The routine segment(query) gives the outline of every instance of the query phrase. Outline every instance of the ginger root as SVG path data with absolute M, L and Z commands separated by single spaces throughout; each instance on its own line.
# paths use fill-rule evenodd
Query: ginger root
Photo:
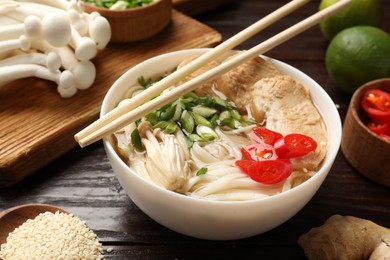
M 373 260 L 390 260 L 390 229 L 378 225 L 371 221 L 351 216 L 346 216 L 334 215 L 327 220 L 322 226 L 311 229 L 308 233 L 304 234 L 298 239 L 298 243 L 303 250 L 305 254 L 310 260 L 319 259 L 357 260 L 360 259 L 364 260 L 368 259 Z

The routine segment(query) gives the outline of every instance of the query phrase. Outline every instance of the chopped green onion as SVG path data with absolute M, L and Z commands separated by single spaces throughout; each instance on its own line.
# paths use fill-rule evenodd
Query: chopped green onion
M 205 141 L 211 141 L 217 138 L 218 138 L 218 136 L 216 132 L 211 128 L 207 126 L 202 125 L 198 125 L 196 129 L 197 134 Z
M 187 110 L 184 110 L 181 116 L 181 117 L 180 121 L 181 125 L 186 132 L 187 134 L 191 134 L 194 131 L 195 123 L 194 119 Z
M 216 105 L 220 106 L 224 108 L 227 108 L 228 107 L 228 103 L 227 101 L 222 99 L 222 98 L 215 96 L 213 96 L 213 103 Z
M 216 126 L 222 126 L 236 129 L 244 125 L 257 123 L 254 119 L 250 119 L 246 116 L 241 116 L 237 110 L 234 103 L 223 99 L 221 97 L 208 95 L 204 96 L 199 96 L 194 92 L 190 92 L 185 94 L 180 98 L 168 104 L 164 105 L 155 111 L 145 116 L 145 120 L 150 122 L 154 128 L 159 128 L 167 134 L 172 134 L 180 129 L 184 134 L 185 141 L 188 148 L 192 147 L 194 142 L 209 142 L 219 137 L 214 130 Z M 151 86 L 154 82 L 150 79 L 145 79 L 142 75 L 138 80 L 139 84 L 145 87 Z M 196 133 L 193 132 L 196 127 Z
M 236 129 L 242 126 L 241 122 L 238 120 L 231 118 L 226 118 L 222 120 L 221 119 L 220 125 L 225 126 L 229 126 L 231 128 Z
M 158 117 L 156 112 L 154 112 L 156 111 L 152 112 L 145 116 L 145 120 L 149 121 L 152 125 L 153 125 L 157 124 L 160 120 L 160 118 Z
M 205 118 L 202 116 L 198 114 L 192 112 L 191 115 L 194 119 L 196 124 L 198 125 L 202 125 L 210 127 L 212 127 L 211 123 Z
M 159 128 L 163 130 L 168 126 L 169 122 L 167 121 L 159 121 L 159 122 L 151 127 L 155 128 Z
M 170 121 L 166 127 L 165 126 L 164 132 L 168 134 L 172 134 L 176 132 L 177 131 L 179 127 L 175 122 L 171 121 Z
M 241 120 L 241 116 L 238 111 L 234 109 L 230 109 L 229 112 L 232 118 L 237 120 Z
M 153 83 L 151 79 L 152 78 L 146 79 L 143 77 L 145 76 L 142 76 L 137 79 L 139 80 L 137 80 L 139 85 L 145 88 L 146 88 L 150 87 Z
M 192 141 L 195 142 L 199 142 L 204 140 L 199 136 L 200 135 L 195 134 L 191 134 L 187 137 Z
M 191 141 L 189 137 L 185 136 L 184 135 L 184 139 L 187 147 L 189 150 L 193 145 L 194 142 L 192 140 Z
M 175 107 L 175 112 L 172 118 L 173 121 L 179 121 L 181 117 L 182 111 L 183 109 L 180 102 L 176 101 L 175 103 L 176 103 L 175 105 L 176 109 Z
M 141 138 L 139 132 L 138 128 L 135 128 L 131 134 L 131 142 L 135 149 L 140 150 L 142 150 L 143 149 L 142 144 Z
M 204 167 L 201 168 L 197 171 L 196 176 L 200 176 L 206 174 L 208 172 L 208 168 Z
M 176 108 L 176 106 L 169 106 L 166 110 L 166 111 L 161 113 L 161 117 L 160 115 L 161 120 L 168 121 L 166 120 L 171 120 L 175 114 Z
M 194 107 L 193 107 L 192 111 L 197 114 L 198 114 L 206 118 L 207 118 L 213 115 L 219 111 L 213 108 L 207 107 L 202 105 L 198 105 Z
M 251 118 L 247 118 L 243 120 L 245 123 L 252 124 L 256 124 L 257 122 L 255 119 Z
M 231 113 L 230 115 L 229 111 L 222 111 L 224 112 L 220 113 L 219 118 L 219 120 L 224 121 L 222 120 L 227 119 L 231 117 Z
M 213 128 L 216 128 L 214 127 L 218 126 L 219 122 L 220 122 L 219 118 L 219 114 L 215 114 L 211 117 L 210 122 Z

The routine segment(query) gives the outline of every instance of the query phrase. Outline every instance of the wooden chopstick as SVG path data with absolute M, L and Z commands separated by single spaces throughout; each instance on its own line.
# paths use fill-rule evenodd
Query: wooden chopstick
M 233 58 L 206 72 L 197 77 L 192 79 L 164 94 L 151 100 L 143 105 L 138 107 L 127 113 L 119 117 L 86 136 L 78 140 L 80 146 L 84 147 L 97 141 L 111 133 L 119 130 L 130 123 L 135 121 L 140 118 L 157 109 L 163 105 L 168 103 L 195 89 L 200 85 L 206 83 L 237 66 L 255 57 L 264 53 L 317 24 L 324 19 L 336 13 L 350 4 L 350 0 L 342 0 L 325 9 L 316 13 L 309 17 L 250 49 L 240 53 Z
M 164 90 L 173 85 L 185 77 L 219 56 L 245 41 L 272 24 L 310 1 L 311 0 L 293 0 L 240 32 L 230 38 L 185 66 L 157 82 L 151 87 L 143 91 L 126 104 L 111 111 L 76 134 L 75 138 L 78 142 L 95 131 L 103 126 L 127 113 L 158 95 Z

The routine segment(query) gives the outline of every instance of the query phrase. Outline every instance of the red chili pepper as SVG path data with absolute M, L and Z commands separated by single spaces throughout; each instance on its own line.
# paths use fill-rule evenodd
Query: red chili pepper
M 287 159 L 293 158 L 305 155 L 310 152 L 315 150 L 317 147 L 317 142 L 310 137 L 302 134 L 290 134 L 279 140 L 275 144 L 275 151 L 278 157 L 278 158 Z
M 264 127 L 254 127 L 252 130 L 255 135 L 256 136 L 252 136 L 253 140 L 259 143 L 263 143 L 271 145 L 274 145 L 275 142 L 280 139 L 283 138 L 282 134 L 279 133 L 268 129 Z
M 384 134 L 379 134 L 379 136 L 388 142 L 390 142 L 390 135 Z
M 367 124 L 368 129 L 375 133 L 379 135 L 380 134 L 390 135 L 390 123 L 383 123 L 371 121 Z
M 316 149 L 317 143 L 311 138 L 305 135 L 299 134 L 291 134 L 284 137 L 279 133 L 273 131 L 262 127 L 254 127 L 250 137 L 257 143 L 244 146 L 241 149 L 244 160 L 240 160 L 236 161 L 236 166 L 249 175 L 254 181 L 266 184 L 272 184 L 277 183 L 287 178 L 293 172 L 293 165 L 288 159 L 304 155 Z
M 236 161 L 236 165 L 242 169 L 250 178 L 257 182 L 268 184 L 274 184 L 286 179 L 290 176 L 293 170 L 293 167 L 290 161 L 277 159 L 277 160 L 252 161 L 244 160 L 240 160 Z
M 276 159 L 276 155 L 272 146 L 264 144 L 256 143 L 244 146 L 241 149 L 242 154 L 245 159 L 257 161 L 264 160 Z
M 390 121 L 390 94 L 384 91 L 377 89 L 371 89 L 366 91 L 362 98 L 361 103 L 362 108 L 365 110 L 368 115 L 373 121 L 386 123 Z

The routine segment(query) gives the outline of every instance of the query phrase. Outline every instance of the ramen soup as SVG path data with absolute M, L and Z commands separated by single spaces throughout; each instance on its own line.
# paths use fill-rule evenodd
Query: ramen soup
M 237 67 L 225 74 L 151 113 L 114 134 L 116 150 L 123 160 L 142 177 L 155 184 L 178 193 L 202 199 L 231 201 L 250 200 L 274 195 L 288 190 L 304 182 L 316 173 L 325 157 L 328 143 L 325 123 L 311 100 L 310 94 L 305 87 L 290 76 L 282 75 L 268 60 L 258 57 Z M 124 99 L 130 99 L 154 83 L 152 79 L 145 79 L 140 75 L 139 84 L 129 88 Z M 218 65 L 217 60 L 209 63 L 183 80 L 180 84 Z M 184 66 L 197 57 L 192 57 L 181 62 L 177 68 Z

